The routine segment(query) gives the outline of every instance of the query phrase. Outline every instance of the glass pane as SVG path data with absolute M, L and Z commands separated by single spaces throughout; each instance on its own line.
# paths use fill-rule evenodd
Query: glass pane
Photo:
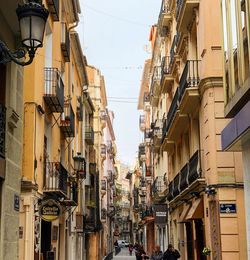
M 234 69 L 235 85 L 236 90 L 239 86 L 239 80 L 238 63 L 238 55 L 237 50 L 238 46 L 237 37 L 237 24 L 236 15 L 235 0 L 230 0 L 230 5 L 231 23 L 232 40 L 233 56 Z
M 243 43 L 244 57 L 245 75 L 244 82 L 247 79 L 249 70 L 249 61 L 248 44 L 247 30 L 246 23 L 246 8 L 245 1 L 242 1 L 241 6 L 241 17 L 242 27 Z
M 226 11 L 226 5 L 225 1 L 227 0 L 222 0 L 222 8 L 223 24 L 223 34 L 224 46 L 224 50 L 225 60 L 229 59 L 228 58 L 228 39 L 227 37 L 228 33 L 227 28 Z

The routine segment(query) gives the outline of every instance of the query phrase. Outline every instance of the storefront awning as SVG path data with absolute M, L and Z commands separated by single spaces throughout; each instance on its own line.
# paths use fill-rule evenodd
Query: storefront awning
M 203 218 L 204 216 L 203 204 L 203 200 L 200 198 L 199 198 L 193 202 L 189 211 L 186 217 L 186 220 L 197 219 Z
M 145 218 L 146 224 L 154 222 L 155 218 L 153 217 L 147 217 Z
M 182 222 L 186 222 L 186 217 L 191 207 L 191 205 L 189 204 L 185 204 L 184 206 L 178 222 L 181 223 Z

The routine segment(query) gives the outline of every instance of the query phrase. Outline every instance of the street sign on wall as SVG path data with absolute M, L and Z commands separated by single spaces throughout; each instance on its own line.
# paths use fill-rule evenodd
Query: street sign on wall
M 220 204 L 220 213 L 227 214 L 232 214 L 237 213 L 236 206 L 236 204 L 234 203 L 228 203 L 226 204 Z
M 166 225 L 167 223 L 167 205 L 165 204 L 156 204 L 154 205 L 155 219 L 155 224 L 158 225 Z

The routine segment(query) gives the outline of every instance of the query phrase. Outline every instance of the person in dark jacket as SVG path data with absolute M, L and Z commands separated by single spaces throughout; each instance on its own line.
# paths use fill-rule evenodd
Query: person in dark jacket
M 161 250 L 160 251 L 160 246 L 156 246 L 154 251 L 151 257 L 151 260 L 163 260 L 163 254 Z
M 150 258 L 147 256 L 145 251 L 144 250 L 143 246 L 141 245 L 140 245 L 136 253 L 136 260 L 145 260 Z
M 180 253 L 175 249 L 174 248 L 172 244 L 170 244 L 169 243 L 168 248 L 165 252 L 163 256 L 163 260 L 178 260 L 176 259 L 180 258 Z

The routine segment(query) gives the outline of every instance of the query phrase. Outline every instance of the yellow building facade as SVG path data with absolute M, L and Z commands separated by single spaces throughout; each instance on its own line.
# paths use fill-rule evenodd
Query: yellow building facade
M 82 51 L 78 34 L 74 30 L 79 20 L 79 1 L 53 1 L 52 3 L 45 1 L 44 3 L 50 14 L 46 27 L 44 45 L 36 54 L 37 59 L 29 66 L 24 69 L 24 104 L 23 147 L 20 207 L 19 240 L 19 259 L 46 259 L 50 257 L 54 259 L 88 259 L 86 255 L 85 236 L 84 229 L 88 215 L 85 208 L 85 197 L 86 183 L 89 176 L 95 174 L 95 162 L 91 155 L 94 143 L 93 122 L 94 107 L 87 90 L 88 82 L 86 67 L 87 63 Z M 75 167 L 76 157 L 81 157 L 80 168 Z

